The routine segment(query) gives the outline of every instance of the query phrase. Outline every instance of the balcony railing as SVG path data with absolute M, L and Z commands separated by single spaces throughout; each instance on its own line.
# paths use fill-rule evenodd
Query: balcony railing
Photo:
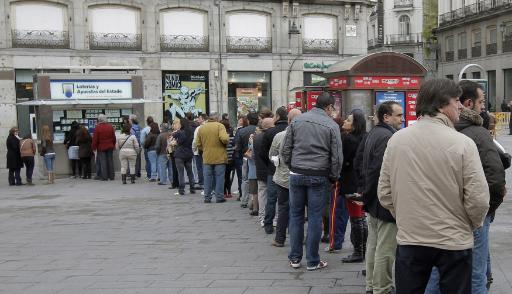
M 487 44 L 486 47 L 486 55 L 490 55 L 497 54 L 497 43 L 493 43 L 491 44 Z
M 445 61 L 450 62 L 450 61 L 454 61 L 454 51 L 446 51 L 445 54 Z
M 160 45 L 161 51 L 174 52 L 205 52 L 209 51 L 209 43 L 208 36 L 188 35 L 160 35 Z
M 303 38 L 303 53 L 331 53 L 335 54 L 338 53 L 338 40 L 336 39 L 309 39 L 305 38 L 304 40 Z
M 127 50 L 140 51 L 142 48 L 142 38 L 141 34 L 119 33 L 89 33 L 89 45 L 90 49 L 95 50 Z
M 419 32 L 414 34 L 398 34 L 386 35 L 386 44 L 392 45 L 407 44 L 414 44 L 421 43 L 422 41 L 422 36 Z
M 504 9 L 512 8 L 512 0 L 482 0 L 478 2 L 464 7 L 439 15 L 439 25 L 442 26 L 450 22 L 477 15 L 485 15 L 499 11 L 501 11 Z
M 471 56 L 472 58 L 481 57 L 481 46 L 475 46 L 471 48 Z
M 458 49 L 458 59 L 461 60 L 467 59 L 467 50 L 468 52 L 467 48 L 463 49 Z
M 69 48 L 69 36 L 67 31 L 41 30 L 12 30 L 12 46 L 16 48 L 39 48 L 60 49 Z
M 502 51 L 505 52 L 512 52 L 512 35 L 508 35 L 510 36 L 504 36 L 503 43 L 503 47 Z
M 395 0 L 394 3 L 394 8 L 412 8 L 413 6 L 413 0 Z
M 226 39 L 227 51 L 234 53 L 268 53 L 272 52 L 272 39 L 269 37 L 250 37 L 232 36 L 228 36 Z

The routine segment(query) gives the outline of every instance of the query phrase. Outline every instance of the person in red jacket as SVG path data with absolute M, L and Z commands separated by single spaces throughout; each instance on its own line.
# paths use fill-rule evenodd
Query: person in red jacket
M 116 142 L 116 138 L 114 129 L 111 124 L 107 123 L 105 115 L 102 114 L 98 116 L 98 123 L 95 129 L 92 140 L 92 148 L 98 158 L 99 167 L 95 167 L 100 169 L 101 175 L 100 179 L 104 181 L 110 180 L 114 180 L 113 150 L 115 149 Z

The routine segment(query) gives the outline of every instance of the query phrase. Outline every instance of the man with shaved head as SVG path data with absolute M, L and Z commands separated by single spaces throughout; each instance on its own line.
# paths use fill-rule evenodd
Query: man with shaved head
M 285 165 L 283 160 L 279 151 L 286 134 L 286 129 L 278 133 L 274 136 L 268 155 L 269 159 L 275 167 L 275 172 L 272 179 L 276 187 L 278 210 L 276 230 L 275 238 L 271 244 L 277 247 L 283 247 L 286 237 L 286 231 L 288 226 L 289 210 L 289 168 Z M 301 114 L 300 109 L 293 109 L 287 114 L 288 124 L 292 122 L 295 117 Z

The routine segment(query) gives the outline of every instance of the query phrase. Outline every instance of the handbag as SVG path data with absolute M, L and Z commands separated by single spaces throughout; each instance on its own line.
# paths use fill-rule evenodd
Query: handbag
M 171 136 L 170 137 L 167 141 L 167 152 L 168 156 L 172 155 L 175 151 L 177 146 L 177 142 L 175 138 Z
M 68 158 L 71 160 L 78 160 L 79 158 L 79 146 L 70 146 L 68 149 Z

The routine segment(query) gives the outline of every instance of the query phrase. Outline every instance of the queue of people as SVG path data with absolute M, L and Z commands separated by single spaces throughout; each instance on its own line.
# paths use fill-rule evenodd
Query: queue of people
M 483 124 L 484 97 L 482 88 L 474 82 L 463 81 L 458 84 L 448 79 L 432 79 L 424 82 L 417 96 L 418 122 L 402 130 L 404 111 L 399 102 L 387 101 L 379 105 L 375 114 L 375 126 L 367 133 L 366 114 L 360 109 L 352 109 L 346 118 L 335 116 L 334 99 L 328 92 L 319 95 L 314 108 L 305 114 L 295 108 L 289 112 L 282 106 L 273 113 L 267 107 L 240 117 L 234 131 L 227 118 L 215 112 L 197 117 L 175 118 L 170 126 L 166 121 L 159 126 L 150 116 L 144 129 L 139 128 L 136 116 L 131 116 L 123 125 L 121 134 L 117 139 L 113 128 L 101 114 L 96 129 L 91 138 L 86 128 L 77 124 L 65 142 L 69 150 L 77 149 L 77 155 L 72 157 L 72 177 L 91 178 L 91 158 L 96 157 L 97 180 L 114 180 L 113 149 L 119 149 L 122 184 L 134 183 L 142 168 L 138 165 L 142 152 L 146 160 L 146 180 L 177 189 L 176 196 L 190 194 L 202 188 L 204 203 L 223 203 L 232 196 L 231 186 L 236 173 L 238 184 L 238 200 L 242 209 L 248 209 L 251 216 L 255 216 L 266 234 L 275 234 L 271 245 L 284 248 L 288 229 L 290 248 L 288 258 L 289 267 L 301 268 L 306 247 L 306 270 L 313 271 L 328 267 L 327 262 L 320 257 L 320 242 L 328 243 L 324 253 L 336 254 L 345 246 L 344 237 L 349 222 L 353 253 L 339 260 L 344 263 L 364 263 L 366 293 L 486 293 L 492 279 L 489 239 L 489 228 L 505 195 L 505 168 L 510 167 L 510 156 L 497 145 Z M 28 137 L 21 139 L 16 128 L 12 128 L 7 139 L 9 178 L 9 185 L 21 185 L 20 169 L 23 164 L 27 167 L 27 183 L 31 184 L 36 149 L 34 141 Z M 41 150 L 50 183 L 54 182 L 55 152 L 49 126 L 43 126 Z M 306 236 L 303 228 L 308 221 Z

